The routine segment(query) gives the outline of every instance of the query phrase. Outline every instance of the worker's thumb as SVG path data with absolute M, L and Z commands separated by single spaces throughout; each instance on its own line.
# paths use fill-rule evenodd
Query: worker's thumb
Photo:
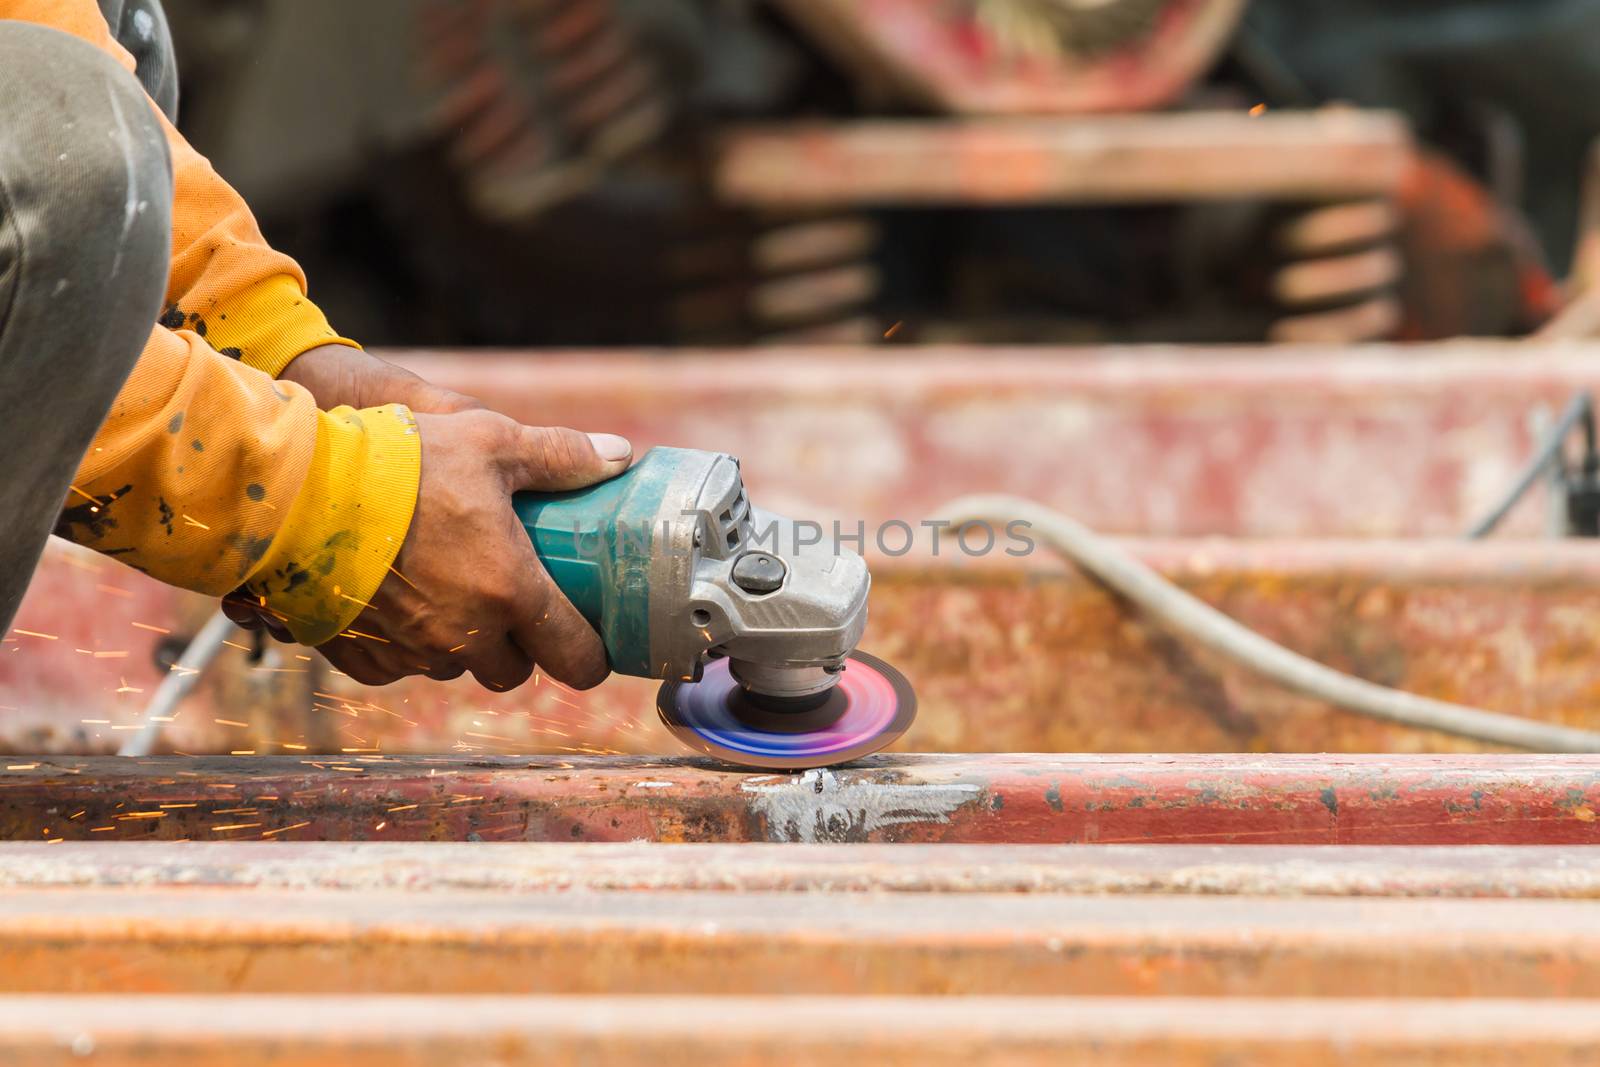
M 551 492 L 582 488 L 618 475 L 628 468 L 632 456 L 632 446 L 626 439 L 616 435 L 603 433 L 589 434 L 562 427 L 525 427 L 521 429 L 515 474 L 518 489 Z

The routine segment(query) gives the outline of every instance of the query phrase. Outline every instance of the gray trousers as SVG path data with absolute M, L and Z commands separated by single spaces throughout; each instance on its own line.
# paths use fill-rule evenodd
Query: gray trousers
M 167 285 L 171 235 L 172 172 L 166 142 L 141 82 L 165 105 L 176 105 L 176 80 L 164 19 L 150 1 L 101 0 L 109 21 L 141 63 L 139 81 L 94 47 L 61 32 L 27 23 L 0 19 L 0 633 L 9 626 L 65 499 L 74 473 L 150 335 Z

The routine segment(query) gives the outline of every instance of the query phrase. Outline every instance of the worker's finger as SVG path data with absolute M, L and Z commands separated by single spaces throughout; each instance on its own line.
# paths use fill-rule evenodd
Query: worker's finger
M 466 665 L 478 682 L 486 688 L 501 692 L 512 690 L 522 685 L 531 677 L 535 667 L 534 660 L 507 635 L 495 640 L 485 640 L 466 660 Z
M 582 488 L 618 475 L 627 469 L 632 455 L 632 446 L 625 438 L 607 433 L 588 434 L 562 427 L 538 427 L 518 426 L 507 454 L 501 457 L 513 490 L 560 491 Z
M 260 631 L 264 625 L 262 618 L 253 604 L 246 603 L 232 596 L 222 598 L 221 609 L 231 622 L 245 630 Z
M 466 672 L 466 667 L 457 661 L 452 663 L 436 664 L 423 673 L 429 678 L 435 681 L 450 681 L 460 677 Z
M 562 593 L 541 566 L 528 572 L 524 603 L 541 605 L 542 611 L 524 613 L 512 630 L 513 641 L 552 677 L 575 689 L 587 689 L 599 684 L 609 673 L 606 651 L 598 633 Z
M 395 676 L 378 665 L 366 649 L 347 639 L 337 639 L 325 645 L 319 646 L 319 650 L 336 669 L 360 684 L 371 686 L 384 686 L 395 680 Z

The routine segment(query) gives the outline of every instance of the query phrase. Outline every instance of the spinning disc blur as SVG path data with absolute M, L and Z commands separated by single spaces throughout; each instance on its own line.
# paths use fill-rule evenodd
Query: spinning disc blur
M 700 683 L 667 682 L 658 694 L 657 707 L 662 722 L 680 741 L 699 752 L 742 766 L 766 769 L 796 769 L 822 767 L 850 761 L 880 750 L 900 737 L 915 718 L 916 699 L 907 680 L 897 671 L 872 655 L 856 652 L 846 660 L 846 668 L 822 705 L 802 711 L 788 712 L 761 706 L 733 677 L 725 658 L 707 663 Z

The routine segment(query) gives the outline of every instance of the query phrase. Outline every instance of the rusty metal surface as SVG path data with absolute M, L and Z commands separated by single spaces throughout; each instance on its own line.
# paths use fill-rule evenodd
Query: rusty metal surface
M 0 766 L 0 838 L 7 840 L 370 840 L 419 841 L 912 842 L 1043 844 L 1600 844 L 1600 757 L 1586 756 L 998 755 L 874 757 L 843 769 L 766 775 L 729 772 L 702 760 L 616 757 L 354 757 L 40 758 Z
M 529 893 L 109 888 L 0 891 L 0 993 L 417 993 L 993 995 L 1302 996 L 1600 998 L 1600 911 L 1590 901 L 1369 899 L 1175 895 L 690 893 Z
M 9 997 L 0 1002 L 0 1055 L 10 1067 L 51 1067 L 88 1062 L 106 1067 L 438 1067 L 443 1063 L 465 1067 L 603 1063 L 620 1067 L 834 1067 L 848 1062 L 898 1067 L 959 1067 L 1001 1063 L 1017 1067 L 1127 1067 L 1238 1064 L 1287 1067 L 1590 1067 L 1600 1061 L 1600 1005 L 1591 1002 L 1185 999 L 996 997 L 929 1002 L 920 998 L 467 997 L 161 997 Z
M 975 490 L 1011 492 L 1056 505 L 1101 530 L 1286 537 L 1307 534 L 1452 536 L 1500 491 L 1527 453 L 1529 412 L 1600 385 L 1596 348 L 1464 343 L 1403 348 L 1256 350 L 815 350 L 795 354 L 413 355 L 407 364 L 448 385 L 485 396 L 521 420 L 620 430 L 641 448 L 663 442 L 739 452 L 754 498 L 776 511 L 871 530 L 890 518 L 914 523 L 953 496 Z M 1038 556 L 985 571 L 935 569 L 926 557 L 886 558 L 867 537 L 876 579 L 868 646 L 904 668 L 921 693 L 923 716 L 905 745 L 919 751 L 1273 750 L 1376 751 L 1457 747 L 1457 743 L 1318 712 L 1149 632 L 1107 599 Z M 1188 543 L 1144 546 L 1140 553 L 1202 597 L 1300 651 L 1378 681 L 1520 714 L 1588 723 L 1598 707 L 1591 547 Z M 183 752 L 419 751 L 670 752 L 651 719 L 653 685 L 620 679 L 582 696 L 543 687 L 503 696 L 419 681 L 376 692 L 353 687 L 295 649 L 257 666 L 228 648 L 223 669 L 172 725 L 169 744 Z M 16 752 L 113 751 L 161 677 L 151 660 L 161 641 L 194 633 L 210 605 L 170 591 L 106 559 L 57 546 L 49 553 L 15 625 L 32 633 L 0 635 L 0 749 Z M 1512 516 L 1509 533 L 1537 531 L 1544 514 L 1536 498 Z
M 919 692 L 920 717 L 900 746 L 905 751 L 1471 751 L 1473 744 L 1341 714 L 1264 684 L 1249 673 L 1147 626 L 1120 603 L 1043 552 L 1026 560 L 974 564 L 954 556 L 878 560 L 866 646 L 904 671 Z M 1393 686 L 1539 719 L 1600 729 L 1600 551 L 1585 543 L 1133 542 L 1136 552 L 1185 588 L 1277 641 L 1330 665 Z M 677 754 L 654 717 L 654 684 L 622 678 L 580 695 L 543 683 L 509 694 L 490 694 L 466 680 L 443 685 L 418 678 L 380 690 L 361 688 L 297 649 L 281 648 L 276 660 L 255 665 L 233 648 L 167 728 L 167 745 L 183 753 L 346 754 L 415 752 Z M 110 751 L 133 728 L 158 676 L 151 659 L 161 642 L 191 634 L 209 607 L 78 549 L 54 548 L 47 555 L 11 634 L 0 645 L 0 748 L 22 753 Z
M 714 179 L 724 201 L 754 207 L 821 207 L 934 204 L 985 205 L 1173 202 L 1262 198 L 1315 201 L 1386 194 L 1399 189 L 1413 148 L 1405 120 L 1392 113 L 1334 109 L 1250 116 L 1242 112 L 1187 112 L 1062 119 L 1017 119 L 982 121 L 905 120 L 750 127 L 724 134 Z
M 976 492 L 1021 495 L 1058 507 L 1099 531 L 1150 536 L 1319 537 L 1456 537 L 1512 480 L 1531 447 L 1528 417 L 1540 404 L 1555 412 L 1578 389 L 1600 390 L 1600 349 L 1588 344 L 1544 345 L 1460 341 L 1435 345 L 1271 348 L 1018 348 L 818 349 L 790 352 L 505 354 L 389 353 L 428 378 L 482 397 L 523 422 L 613 430 L 642 448 L 664 443 L 740 454 L 752 497 L 773 511 L 823 522 L 917 521 L 956 496 Z M 1537 534 L 1544 519 L 1535 497 L 1506 530 Z
M 504 894 L 581 891 L 967 894 L 971 893 L 1180 894 L 1270 896 L 1600 898 L 1600 850 L 1576 846 L 1141 846 L 768 844 L 516 844 L 291 842 L 266 850 L 254 842 L 29 842 L 0 844 L 0 888 L 207 887 L 211 888 L 426 892 L 472 890 Z

